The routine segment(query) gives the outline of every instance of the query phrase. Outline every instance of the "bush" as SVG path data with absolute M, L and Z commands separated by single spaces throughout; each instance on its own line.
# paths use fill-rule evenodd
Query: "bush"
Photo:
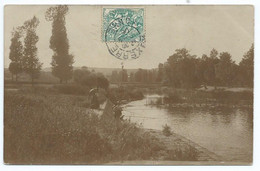
M 108 98 L 114 103 L 118 102 L 116 101 L 127 100 L 140 100 L 144 98 L 144 95 L 141 89 L 136 88 L 124 87 L 121 87 L 117 88 L 110 88 L 108 92 Z
M 135 89 L 133 91 L 132 89 L 129 93 L 130 98 L 136 100 L 140 100 L 144 98 L 144 96 L 141 90 Z
M 176 93 L 178 92 L 173 91 L 175 92 L 171 92 L 166 96 L 165 96 L 163 100 L 165 101 L 163 102 L 167 104 L 178 103 L 182 103 L 183 101 L 181 97 L 180 98 L 179 94 Z
M 163 133 L 165 136 L 169 136 L 172 135 L 171 129 L 166 123 L 163 127 Z
M 99 87 L 104 89 L 108 89 L 109 85 L 109 81 L 108 80 L 102 73 L 98 73 L 90 72 L 88 69 L 84 68 L 82 69 L 78 69 L 74 71 L 73 77 L 75 82 L 81 85 L 91 87 Z

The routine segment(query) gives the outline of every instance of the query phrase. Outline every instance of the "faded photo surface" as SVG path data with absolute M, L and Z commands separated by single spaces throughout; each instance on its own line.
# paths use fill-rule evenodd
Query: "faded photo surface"
M 251 165 L 253 160 L 253 104 L 254 66 L 254 10 L 253 6 L 120 6 L 77 6 L 9 5 L 4 8 L 4 163 L 9 164 L 87 164 L 110 165 Z

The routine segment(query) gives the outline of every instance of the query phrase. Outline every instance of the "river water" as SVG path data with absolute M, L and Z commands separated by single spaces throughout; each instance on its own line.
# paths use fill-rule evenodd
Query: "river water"
M 169 109 L 147 105 L 147 99 L 160 97 L 155 95 L 156 96 L 147 96 L 145 99 L 131 102 L 124 107 L 123 114 L 133 122 L 140 124 L 145 128 L 161 130 L 165 124 L 171 127 L 172 131 L 189 139 L 213 152 L 220 156 L 225 160 L 234 161 L 239 161 L 243 162 L 252 160 L 253 138 L 253 109 L 246 109 L 222 108 L 211 110 L 205 108 L 195 109 L 194 108 L 188 109 L 175 108 Z

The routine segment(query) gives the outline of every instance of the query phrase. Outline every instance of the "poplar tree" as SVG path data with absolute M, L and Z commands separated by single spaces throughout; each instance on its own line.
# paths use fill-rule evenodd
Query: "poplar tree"
M 23 61 L 22 59 L 23 66 L 23 70 L 31 77 L 31 81 L 33 85 L 34 79 L 35 79 L 39 77 L 42 64 L 37 56 L 37 49 L 36 45 L 39 39 L 39 38 L 36 33 L 36 29 L 39 24 L 39 20 L 35 16 L 31 19 L 26 21 L 25 22 L 22 28 L 23 28 L 25 35 L 24 42 Z
M 52 21 L 52 35 L 50 39 L 50 45 L 49 47 L 53 50 L 52 63 L 51 61 L 52 69 L 52 74 L 60 79 L 60 83 L 63 83 L 63 81 L 67 82 L 68 80 L 72 78 L 73 72 L 73 68 L 72 64 L 74 63 L 73 59 L 73 55 L 69 54 L 69 42 L 67 37 L 67 33 L 65 23 L 66 25 L 65 17 L 68 12 L 68 7 L 64 5 L 58 5 L 60 6 L 50 7 L 46 12 L 45 17 L 47 21 Z
M 22 64 L 21 62 L 23 54 L 23 47 L 22 43 L 20 39 L 21 37 L 21 33 L 18 29 L 14 29 L 12 33 L 11 43 L 10 48 L 9 58 L 11 61 L 11 63 L 9 65 L 9 71 L 11 72 L 12 76 L 12 82 L 13 80 L 13 75 L 17 76 L 15 78 L 16 82 L 18 79 L 18 74 L 22 72 Z

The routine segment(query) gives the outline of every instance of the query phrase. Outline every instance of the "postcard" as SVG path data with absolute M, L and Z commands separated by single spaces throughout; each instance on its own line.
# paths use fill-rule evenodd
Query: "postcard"
M 253 160 L 253 113 L 254 57 L 254 7 L 249 5 L 188 5 L 140 5 L 134 6 L 78 5 L 6 5 L 4 12 L 4 164 L 15 164 L 116 165 L 251 165 Z

